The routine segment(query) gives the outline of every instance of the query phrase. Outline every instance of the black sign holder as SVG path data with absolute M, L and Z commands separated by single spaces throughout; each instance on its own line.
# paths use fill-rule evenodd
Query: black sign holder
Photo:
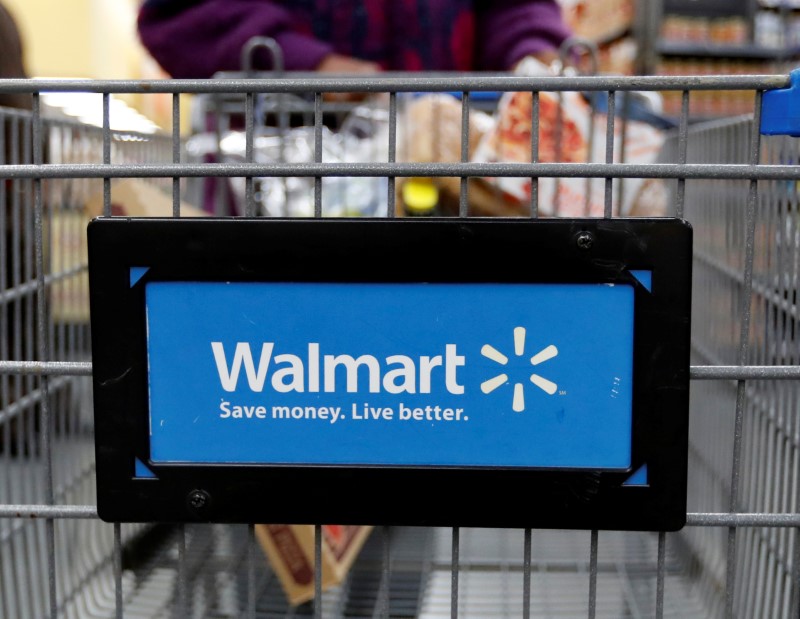
M 539 220 L 473 219 L 389 220 L 156 219 L 100 218 L 89 224 L 89 244 L 98 501 L 100 518 L 116 522 L 276 522 L 654 530 L 677 530 L 685 524 L 688 432 L 690 305 L 692 235 L 690 225 L 678 219 L 561 219 Z M 634 286 L 633 466 L 630 471 L 561 470 L 491 467 L 465 467 L 153 464 L 149 457 L 148 377 L 144 289 L 150 281 L 255 282 L 614 283 Z M 625 485 L 634 470 L 647 464 L 647 485 Z M 638 269 L 652 272 L 651 291 L 631 273 Z M 148 266 L 138 285 L 130 285 L 130 268 Z M 155 475 L 149 478 L 136 475 L 136 459 Z

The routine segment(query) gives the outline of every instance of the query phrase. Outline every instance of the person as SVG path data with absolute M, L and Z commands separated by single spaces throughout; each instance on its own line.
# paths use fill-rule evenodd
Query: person
M 23 61 L 23 46 L 18 28 L 12 15 L 4 5 L 0 2 L 0 78 L 23 78 L 27 77 Z M 2 93 L 0 97 L 0 107 L 6 107 L 22 109 L 31 109 L 32 101 L 30 95 L 15 93 Z
M 416 71 L 509 71 L 525 56 L 535 56 L 547 63 L 557 58 L 557 48 L 570 34 L 555 0 L 146 0 L 140 9 L 138 27 L 141 41 L 166 72 L 176 78 L 207 78 L 219 71 L 240 71 L 241 49 L 254 36 L 273 37 L 283 50 L 286 70 L 340 73 L 373 73 L 385 70 Z M 270 56 L 263 50 L 254 59 L 255 69 L 270 69 Z

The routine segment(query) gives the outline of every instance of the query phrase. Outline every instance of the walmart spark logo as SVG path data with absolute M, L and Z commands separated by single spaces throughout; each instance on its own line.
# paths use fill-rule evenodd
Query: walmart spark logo
M 554 395 L 558 388 L 555 383 L 535 373 L 531 373 L 530 380 L 533 384 L 549 395 Z M 551 344 L 538 352 L 530 360 L 532 365 L 536 366 L 557 356 L 559 351 L 556 346 Z M 484 394 L 489 394 L 509 381 L 508 374 L 503 373 L 485 381 L 481 385 L 481 389 Z M 485 357 L 502 365 L 507 365 L 508 357 L 503 354 L 489 344 L 485 344 L 481 349 L 481 354 Z M 524 385 L 518 381 L 514 386 L 514 391 L 512 403 L 512 409 L 516 412 L 521 412 L 525 409 L 524 394 Z M 515 327 L 514 332 L 514 339 L 515 355 L 520 356 L 524 355 L 526 332 L 525 327 Z

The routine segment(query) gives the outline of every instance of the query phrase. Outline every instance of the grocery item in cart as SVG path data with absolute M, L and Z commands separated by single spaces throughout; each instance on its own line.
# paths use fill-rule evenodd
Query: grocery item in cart
M 322 215 L 331 217 L 352 216 L 384 216 L 387 208 L 387 178 L 349 177 L 326 177 L 321 179 L 322 195 Z M 387 152 L 388 133 L 377 126 L 366 136 L 361 129 L 373 122 L 380 124 L 372 110 L 355 110 L 337 133 L 323 127 L 321 159 L 323 163 L 376 161 Z M 309 217 L 315 214 L 315 179 L 311 177 L 287 177 L 265 176 L 256 178 L 256 202 L 260 215 L 273 216 Z M 315 162 L 315 131 L 313 127 L 300 127 L 282 131 L 273 127 L 259 129 L 254 138 L 254 157 L 256 162 L 263 164 L 307 164 Z M 246 160 L 246 134 L 240 131 L 228 131 L 218 143 L 214 134 L 197 134 L 187 142 L 187 151 L 193 156 L 202 157 L 214 154 L 219 150 L 223 162 L 240 163 Z M 227 179 L 235 199 L 237 215 L 245 212 L 246 183 L 244 178 Z M 369 121 L 364 121 L 364 115 L 369 115 Z
M 173 202 L 172 195 L 161 189 L 151 182 L 135 178 L 130 179 L 116 180 L 111 183 L 111 216 L 139 217 L 173 217 Z M 87 219 L 102 216 L 104 209 L 104 200 L 102 190 L 90 195 L 85 205 L 85 211 Z M 181 200 L 180 204 L 180 216 L 185 217 L 197 217 L 206 215 L 203 211 Z
M 75 272 L 74 281 L 62 280 L 54 281 L 50 288 L 53 318 L 57 322 L 80 324 L 89 322 L 88 285 L 88 274 L 80 267 L 88 261 L 86 227 L 90 220 L 104 215 L 104 197 L 102 187 L 98 185 L 95 192 L 90 194 L 81 209 L 66 209 L 55 211 L 45 223 L 51 243 L 43 249 L 54 272 Z M 173 202 L 171 194 L 163 190 L 151 181 L 132 178 L 111 181 L 111 215 L 130 217 L 173 217 Z M 202 210 L 180 200 L 180 215 L 184 217 L 196 217 L 206 215 Z
M 537 161 L 543 163 L 568 163 L 605 162 L 607 117 L 601 113 L 593 114 L 592 108 L 580 92 L 552 93 L 543 91 L 539 96 L 539 136 Z M 529 92 L 508 92 L 500 100 L 495 128 L 487 133 L 474 154 L 473 160 L 479 162 L 514 162 L 527 163 L 531 161 L 531 144 L 533 97 Z M 538 185 L 539 214 L 547 216 L 603 216 L 605 203 L 605 187 L 602 179 L 565 178 L 541 178 Z M 664 142 L 663 132 L 645 121 L 629 119 L 626 123 L 624 156 L 621 148 L 623 125 L 621 120 L 615 124 L 614 145 L 614 162 L 646 164 L 654 162 Z M 615 192 L 613 210 L 617 215 L 662 215 L 666 208 L 666 193 L 656 183 L 637 178 L 624 180 L 622 192 Z M 531 197 L 531 178 L 502 177 L 488 180 L 502 192 L 504 200 L 521 213 L 526 209 Z M 518 73 L 530 76 L 552 76 L 552 69 L 529 57 L 519 64 Z
M 455 163 L 461 161 L 462 121 L 462 102 L 449 94 L 435 94 L 413 95 L 405 102 L 403 121 L 401 125 L 403 132 L 398 155 L 400 160 L 416 163 Z M 440 207 L 436 212 L 457 210 L 461 181 L 460 177 L 438 177 L 429 179 L 397 178 L 397 187 L 405 215 L 418 215 L 420 210 L 413 200 L 408 199 L 409 195 L 418 195 L 421 189 L 431 187 L 436 194 L 434 206 L 438 203 Z M 468 193 L 471 209 L 484 214 L 502 214 L 497 211 L 501 206 L 495 195 L 491 195 L 479 179 L 469 179 L 470 189 Z M 467 149 L 468 158 L 474 154 L 484 135 L 494 127 L 494 119 L 483 111 L 471 110 L 469 114 L 469 143 Z
M 296 605 L 313 599 L 315 588 L 314 577 L 315 527 L 311 525 L 262 524 L 255 527 L 256 537 L 267 556 L 273 569 L 278 576 L 290 604 Z M 322 525 L 322 590 L 342 583 L 373 527 L 366 526 Z

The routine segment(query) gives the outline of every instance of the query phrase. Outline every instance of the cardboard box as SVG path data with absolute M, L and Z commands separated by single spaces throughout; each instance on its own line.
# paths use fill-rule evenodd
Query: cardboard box
M 53 321 L 60 323 L 85 323 L 89 321 L 88 273 L 86 267 L 88 260 L 86 228 L 90 220 L 103 214 L 103 192 L 102 188 L 91 195 L 81 209 L 55 210 L 45 222 L 45 237 L 50 242 L 45 246 L 46 260 L 51 266 L 51 273 L 58 276 L 49 289 Z M 112 215 L 134 217 L 172 217 L 172 196 L 151 183 L 138 179 L 125 179 L 111 182 L 111 197 Z M 206 212 L 181 201 L 181 217 L 207 216 Z
M 315 554 L 314 549 L 314 525 L 300 525 L 262 524 L 255 526 L 255 534 L 273 569 L 279 578 L 290 604 L 297 605 L 313 599 L 315 590 L 314 573 Z M 339 584 L 343 581 L 372 529 L 368 526 L 330 525 L 322 525 L 322 590 Z
M 115 181 L 111 182 L 111 207 L 113 216 L 144 217 L 172 217 L 172 195 L 152 184 L 143 180 L 133 178 Z M 86 204 L 86 213 L 89 219 L 101 216 L 103 212 L 103 192 L 100 191 L 91 196 Z M 209 216 L 205 212 L 184 202 L 180 202 L 180 217 L 192 217 Z
M 618 37 L 632 29 L 635 16 L 636 4 L 633 0 L 558 0 L 562 8 L 564 20 L 576 36 L 600 43 L 607 42 Z
M 53 213 L 45 222 L 45 238 L 51 241 L 45 244 L 46 258 L 45 264 L 50 263 L 50 273 L 56 277 L 50 287 L 50 299 L 51 315 L 54 322 L 80 324 L 89 322 L 89 314 L 88 253 L 86 235 L 86 228 L 89 220 L 82 210 L 61 210 Z

